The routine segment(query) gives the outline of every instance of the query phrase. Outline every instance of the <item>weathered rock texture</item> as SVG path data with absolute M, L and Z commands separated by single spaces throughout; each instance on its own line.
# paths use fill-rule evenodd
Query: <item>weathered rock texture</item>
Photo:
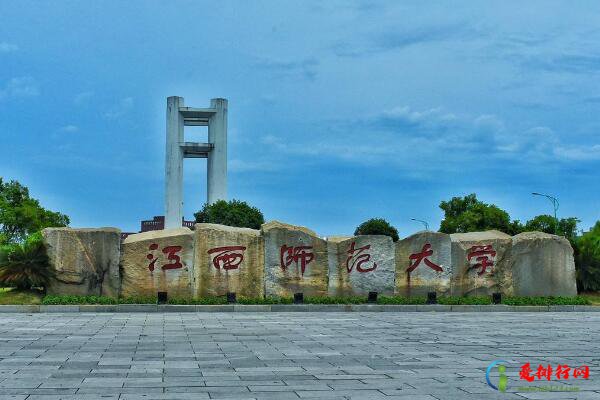
M 512 250 L 511 261 L 514 289 L 514 294 L 520 296 L 573 296 L 577 295 L 573 250 L 566 238 L 539 232 L 525 232 L 512 237 Z
M 513 295 L 512 277 L 510 259 L 512 240 L 511 236 L 499 231 L 491 230 L 492 231 L 451 234 L 452 250 L 452 295 L 481 296 L 490 295 L 495 292 L 499 292 L 505 295 Z
M 329 296 L 338 296 L 365 295 L 372 291 L 389 295 L 394 294 L 395 264 L 394 244 L 390 236 L 366 235 L 345 239 L 329 238 L 328 243 L 329 267 Z
M 195 259 L 194 263 L 195 275 L 195 295 L 200 296 L 218 296 L 225 295 L 229 292 L 234 292 L 239 296 L 255 298 L 262 298 L 264 294 L 264 247 L 260 231 L 246 228 L 239 228 L 213 224 L 196 224 L 194 233 L 195 241 Z
M 47 289 L 47 293 L 53 295 L 98 295 L 117 297 L 119 293 L 119 262 L 120 230 L 113 228 L 81 229 L 63 228 L 47 228 L 42 231 L 43 240 L 46 246 L 51 265 L 55 271 L 55 275 Z
M 316 236 L 314 232 L 306 228 L 273 221 L 262 226 L 261 231 L 264 238 L 265 260 L 265 295 L 270 296 L 290 296 L 297 292 L 302 292 L 306 296 L 322 296 L 327 295 L 328 285 L 328 264 L 327 245 L 326 241 Z
M 423 296 L 432 291 L 445 295 L 451 295 L 451 278 L 452 274 L 451 257 L 451 240 L 448 234 L 429 231 L 421 231 L 396 243 L 396 294 L 403 296 Z
M 136 296 L 156 296 L 157 292 L 167 292 L 169 297 L 191 297 L 193 293 L 193 263 L 194 253 L 193 249 L 194 241 L 193 232 L 187 228 L 174 228 L 176 229 L 159 230 L 130 235 L 125 239 L 122 245 L 121 267 L 122 273 L 122 285 L 121 292 L 123 297 Z

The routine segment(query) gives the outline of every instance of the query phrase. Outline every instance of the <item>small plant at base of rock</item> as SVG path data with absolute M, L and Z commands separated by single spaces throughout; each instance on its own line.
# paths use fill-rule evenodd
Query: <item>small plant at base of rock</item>
M 46 287 L 53 276 L 53 271 L 50 265 L 41 234 L 38 232 L 29 236 L 24 243 L 4 246 L 0 249 L 0 286 L 7 287 L 13 287 L 19 289 L 30 289 L 34 287 Z

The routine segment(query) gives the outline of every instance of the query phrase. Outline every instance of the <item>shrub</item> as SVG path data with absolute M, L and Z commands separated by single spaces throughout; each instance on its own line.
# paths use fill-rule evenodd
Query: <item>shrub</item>
M 576 239 L 574 248 L 575 252 L 575 260 L 577 272 L 577 283 L 579 290 L 588 291 L 596 291 L 600 290 L 600 221 L 598 221 L 593 229 Z
M 41 234 L 36 233 L 29 236 L 23 244 L 16 244 L 7 246 L 3 246 L 0 250 L 0 286 L 9 287 L 14 287 L 20 289 L 29 289 L 33 287 L 46 287 L 53 275 Z
M 396 228 L 395 228 L 384 219 L 380 218 L 374 218 L 368 220 L 364 222 L 355 229 L 354 235 L 384 235 L 392 237 L 393 241 L 395 242 L 399 240 L 398 232 Z
M 197 223 L 212 223 L 225 225 L 235 227 L 243 227 L 255 229 L 259 229 L 264 222 L 264 217 L 261 211 L 255 207 L 250 206 L 245 202 L 237 200 L 232 200 L 228 202 L 224 200 L 220 200 L 212 204 L 205 204 L 201 211 L 194 214 Z

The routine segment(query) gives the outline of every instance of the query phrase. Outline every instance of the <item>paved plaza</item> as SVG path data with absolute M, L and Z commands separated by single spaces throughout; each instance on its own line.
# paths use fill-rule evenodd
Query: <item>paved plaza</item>
M 429 400 L 446 399 L 600 399 L 600 313 L 553 312 L 539 313 L 406 313 L 120 313 L 0 314 L 0 400 L 11 399 L 120 399 L 124 400 L 157 399 L 397 399 Z M 519 379 L 519 367 L 529 361 L 535 371 L 538 365 L 590 366 L 590 379 L 537 380 L 526 386 L 580 387 L 578 392 L 514 392 L 526 382 Z M 485 383 L 485 371 L 490 362 L 498 359 L 505 360 L 509 379 L 507 393 L 495 391 Z M 495 368 L 491 379 L 497 386 L 499 377 Z

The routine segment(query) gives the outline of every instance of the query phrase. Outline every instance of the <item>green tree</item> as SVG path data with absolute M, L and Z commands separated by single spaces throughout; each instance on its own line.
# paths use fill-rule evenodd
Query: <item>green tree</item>
M 0 287 L 14 287 L 18 289 L 30 289 L 34 287 L 46 287 L 53 275 L 53 271 L 50 265 L 48 256 L 40 232 L 31 235 L 22 243 L 0 246 Z
M 577 284 L 579 290 L 592 291 L 596 291 L 600 290 L 600 221 L 598 221 L 593 228 L 576 239 L 577 246 L 577 250 L 575 257 L 577 273 Z
M 571 241 L 575 240 L 577 233 L 577 225 L 580 221 L 576 218 L 572 217 L 567 218 L 563 218 L 557 221 L 553 216 L 547 215 L 539 215 L 526 222 L 524 229 L 526 231 L 539 231 L 547 233 L 560 235 L 565 237 Z
M 374 218 L 366 221 L 359 225 L 355 230 L 354 235 L 383 235 L 390 236 L 394 242 L 398 241 L 399 237 L 397 229 L 390 224 L 383 218 Z
M 66 215 L 56 212 L 49 211 L 41 206 L 39 201 L 30 197 L 28 189 L 16 181 L 4 182 L 0 177 L 0 244 L 22 243 L 28 235 L 47 227 L 54 227 L 67 226 L 69 223 L 69 219 Z
M 237 200 L 232 200 L 228 202 L 224 200 L 219 200 L 212 204 L 204 204 L 202 210 L 194 214 L 196 222 L 201 223 L 213 223 L 236 227 L 243 227 L 255 229 L 259 229 L 264 222 L 264 217 L 262 213 L 258 208 L 250 206 L 245 202 Z
M 443 210 L 445 214 L 440 226 L 440 232 L 449 233 L 462 233 L 476 231 L 481 231 L 495 229 L 510 234 L 514 234 L 514 231 L 520 229 L 520 223 L 516 221 L 511 222 L 509 214 L 495 205 L 486 204 L 480 201 L 476 198 L 476 194 L 471 194 L 463 197 L 454 197 L 449 201 L 442 201 L 439 207 Z

